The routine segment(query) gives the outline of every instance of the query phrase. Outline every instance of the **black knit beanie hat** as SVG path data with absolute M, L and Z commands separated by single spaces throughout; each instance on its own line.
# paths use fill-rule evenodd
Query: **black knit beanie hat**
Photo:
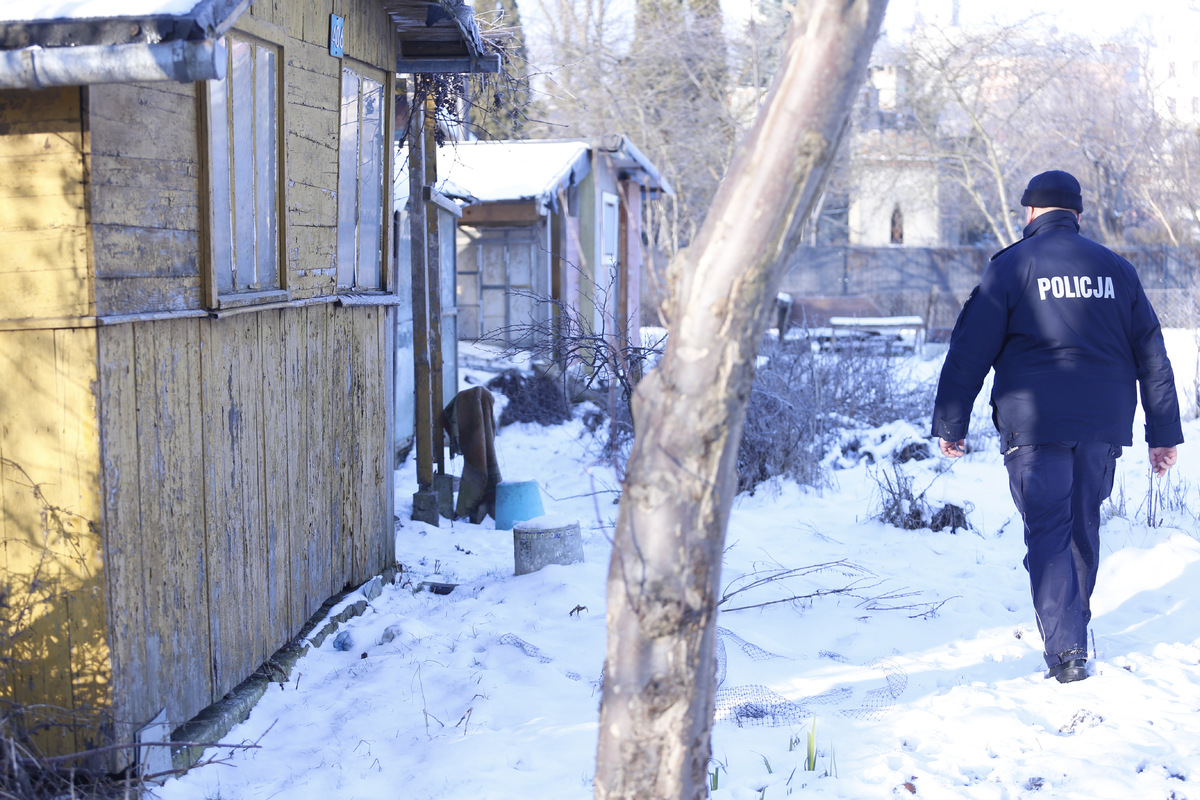
M 1055 207 L 1073 210 L 1082 214 L 1083 208 L 1080 184 L 1075 177 L 1065 171 L 1051 170 L 1034 176 L 1030 181 L 1021 199 L 1021 205 L 1026 207 L 1047 208 Z

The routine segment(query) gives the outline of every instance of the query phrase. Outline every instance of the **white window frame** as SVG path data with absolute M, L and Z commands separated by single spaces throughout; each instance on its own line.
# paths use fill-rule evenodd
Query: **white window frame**
M 602 190 L 601 195 L 600 241 L 601 245 L 600 267 L 596 272 L 593 290 L 594 330 L 612 333 L 619 307 L 619 266 L 620 262 L 619 243 L 619 195 Z
M 226 77 L 219 81 L 206 81 L 204 94 L 207 129 L 209 231 L 207 300 L 210 307 L 219 308 L 285 300 L 288 296 L 282 259 L 283 248 L 282 177 L 285 173 L 282 140 L 282 46 L 239 33 L 224 37 L 228 58 Z

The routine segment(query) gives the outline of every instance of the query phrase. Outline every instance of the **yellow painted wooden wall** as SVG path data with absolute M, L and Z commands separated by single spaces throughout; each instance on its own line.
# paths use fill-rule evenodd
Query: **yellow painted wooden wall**
M 8 584 L 0 646 L 6 660 L 0 672 L 8 684 L 0 688 L 3 697 L 69 708 L 107 708 L 110 671 L 106 640 L 106 607 L 100 542 L 99 452 L 93 387 L 96 380 L 94 329 L 36 329 L 0 331 L 0 499 L 4 511 L 0 515 L 0 582 Z M 95 743 L 96 737 L 61 731 L 61 740 L 40 740 L 44 746 L 74 750 Z
M 0 321 L 41 320 L 43 325 L 94 313 L 84 198 L 84 155 L 86 148 L 79 89 L 70 88 L 37 92 L 8 91 L 0 93 L 0 119 L 3 123 L 0 151 L 0 230 L 5 240 L 0 251 Z
M 290 173 L 284 177 L 286 219 L 285 282 L 296 304 L 214 317 L 203 313 L 203 165 L 196 86 L 179 84 L 103 85 L 48 92 L 0 92 L 0 454 L 1 462 L 0 576 L 18 585 L 39 570 L 61 582 L 65 594 L 39 611 L 32 665 L 2 689 L 7 695 L 74 708 L 112 708 L 119 740 L 165 707 L 170 725 L 181 724 L 245 679 L 332 595 L 371 577 L 393 561 L 391 393 L 394 313 L 389 306 L 344 306 L 334 302 L 340 61 L 327 55 L 329 12 L 347 15 L 347 55 L 389 71 L 394 63 L 394 29 L 370 1 L 256 3 L 239 27 L 254 35 L 283 33 L 284 121 Z M 67 537 L 42 545 L 46 503 L 63 510 Z M 51 745 L 66 751 L 90 744 L 80 739 Z
M 93 309 L 84 192 L 87 139 L 78 88 L 38 92 L 0 92 L 0 591 L 6 591 L 0 626 L 0 697 L 21 697 L 68 708 L 108 706 L 109 661 L 105 634 L 106 614 L 100 539 L 99 453 L 94 386 L 97 380 L 95 328 L 63 327 L 64 321 L 88 315 Z M 61 737 L 42 738 L 41 745 L 61 749 L 87 747 L 96 737 L 60 731 Z

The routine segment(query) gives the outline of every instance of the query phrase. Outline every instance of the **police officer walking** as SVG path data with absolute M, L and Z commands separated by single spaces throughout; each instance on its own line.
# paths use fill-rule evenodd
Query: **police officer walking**
M 1132 442 L 1132 425 L 1139 385 L 1151 468 L 1160 477 L 1174 465 L 1182 435 L 1174 378 L 1157 317 L 1130 262 L 1078 233 L 1083 208 L 1080 185 L 1072 175 L 1056 170 L 1033 176 L 1020 202 L 1028 209 L 1023 238 L 994 255 L 982 279 L 967 300 L 956 323 L 939 383 L 931 430 L 945 456 L 962 457 L 972 405 L 990 369 L 995 370 L 991 401 L 993 421 L 999 433 L 1012 496 L 1022 517 L 1033 601 L 1050 676 L 1063 683 L 1086 679 L 1087 629 L 1099 558 L 1100 505 L 1112 490 L 1116 457 Z

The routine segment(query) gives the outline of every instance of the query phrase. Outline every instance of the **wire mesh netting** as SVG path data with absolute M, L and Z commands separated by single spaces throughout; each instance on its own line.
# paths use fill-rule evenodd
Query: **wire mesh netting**
M 553 659 L 543 654 L 540 649 L 535 646 L 512 634 L 504 634 L 497 640 L 500 644 L 513 646 L 522 651 L 525 655 L 535 659 L 544 664 L 552 663 Z M 578 681 L 582 680 L 582 676 L 573 671 L 567 671 L 563 673 L 569 680 Z
M 786 658 L 748 642 L 725 628 L 719 627 L 716 654 L 718 687 L 715 699 L 715 720 L 742 726 L 770 726 L 799 725 L 814 716 L 816 706 L 830 707 L 841 716 L 858 719 L 877 719 L 892 707 L 907 685 L 907 673 L 891 659 L 879 658 L 857 666 L 841 655 L 823 650 L 819 656 L 854 668 L 848 677 L 865 686 L 873 686 L 857 696 L 850 686 L 838 686 L 823 692 L 796 698 L 788 698 L 765 686 L 757 684 L 726 686 L 728 667 L 727 640 L 733 643 L 754 662 Z
M 789 698 L 762 684 L 726 686 L 729 664 L 727 642 L 737 646 L 738 650 L 754 663 L 787 658 L 747 641 L 726 628 L 717 627 L 715 720 L 741 726 L 764 726 L 773 727 L 804 724 L 814 716 L 817 707 L 853 719 L 878 719 L 892 707 L 907 687 L 908 675 L 893 659 L 878 658 L 856 665 L 848 658 L 830 651 L 820 651 L 819 657 L 845 666 L 847 670 L 841 679 L 864 688 L 857 692 L 852 686 L 842 685 L 811 695 Z M 505 634 L 498 638 L 498 643 L 515 647 L 527 656 L 545 664 L 553 663 L 539 648 L 512 634 Z M 564 675 L 575 682 L 583 679 L 577 672 L 567 671 Z

